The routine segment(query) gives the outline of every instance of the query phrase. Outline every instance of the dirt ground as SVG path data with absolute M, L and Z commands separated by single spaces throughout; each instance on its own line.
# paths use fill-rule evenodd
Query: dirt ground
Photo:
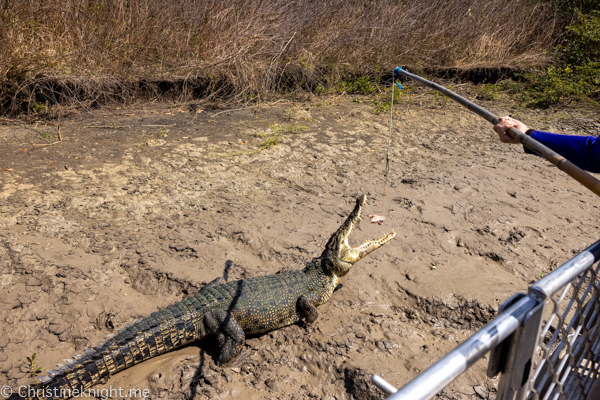
M 358 194 L 368 194 L 367 214 L 381 212 L 389 113 L 375 114 L 367 98 L 345 96 L 280 102 L 262 107 L 227 111 L 198 109 L 196 105 L 142 104 L 132 108 L 95 110 L 60 122 L 60 139 L 57 125 L 3 121 L 0 134 L 0 386 L 30 384 L 28 356 L 37 355 L 36 365 L 47 369 L 98 343 L 115 329 L 189 295 L 219 275 L 231 280 L 301 268 L 307 260 L 320 254 L 325 242 L 350 212 Z M 355 265 L 331 300 L 319 308 L 319 318 L 311 329 L 296 325 L 249 339 L 235 367 L 216 367 L 217 342 L 210 338 L 137 365 L 114 376 L 101 388 L 147 389 L 151 399 L 185 399 L 375 399 L 385 397 L 367 381 L 376 373 L 399 388 L 491 320 L 500 304 L 598 239 L 599 202 L 593 194 L 541 158 L 524 154 L 522 147 L 499 144 L 490 124 L 457 105 L 422 92 L 395 106 L 389 181 L 384 207 L 385 225 L 372 225 L 365 217 L 350 239 L 355 244 L 395 229 L 397 238 Z M 598 111 L 578 109 L 517 112 L 512 103 L 479 103 L 500 115 L 512 113 L 531 126 L 570 134 L 600 134 Z M 485 378 L 486 358 L 443 391 L 441 399 L 493 398 L 498 380 Z

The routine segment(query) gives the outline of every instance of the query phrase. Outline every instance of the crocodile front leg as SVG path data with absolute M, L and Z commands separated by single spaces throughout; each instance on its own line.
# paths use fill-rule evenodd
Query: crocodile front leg
M 201 293 L 205 292 L 205 290 L 218 285 L 226 283 L 225 279 L 223 277 L 219 277 L 217 278 L 203 286 L 199 291 L 199 293 Z
M 310 292 L 300 296 L 297 301 L 297 311 L 300 317 L 304 319 L 307 325 L 313 323 L 318 317 L 318 312 L 315 306 L 316 304 L 320 304 L 322 301 L 322 296 L 314 292 Z
M 242 350 L 245 339 L 245 335 L 243 329 L 231 314 L 225 311 L 217 310 L 209 311 L 205 316 L 205 322 L 210 332 L 216 334 L 218 340 L 221 347 L 220 357 L 219 355 L 218 365 L 225 365 L 234 360 L 239 355 Z

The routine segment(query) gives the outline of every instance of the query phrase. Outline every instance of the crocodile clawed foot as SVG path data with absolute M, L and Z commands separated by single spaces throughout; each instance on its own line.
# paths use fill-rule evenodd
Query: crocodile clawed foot
M 308 333 L 311 333 L 311 329 L 315 330 L 314 329 L 314 324 L 306 321 L 307 320 L 301 320 L 299 323 L 299 325 L 302 329 Z
M 306 332 L 309 336 L 315 334 L 316 332 L 317 334 L 319 330 L 318 328 L 315 324 L 311 324 L 307 326 L 306 325 L 305 330 Z

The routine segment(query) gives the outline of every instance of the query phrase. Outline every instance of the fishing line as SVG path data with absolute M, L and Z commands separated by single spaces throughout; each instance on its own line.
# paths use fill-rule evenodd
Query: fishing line
M 370 215 L 371 221 L 372 223 L 376 223 L 380 225 L 385 221 L 385 217 L 383 215 L 385 199 L 389 173 L 390 167 L 390 155 L 391 141 L 393 121 L 393 113 L 394 97 L 395 87 L 392 83 L 392 91 L 390 107 L 390 117 L 389 132 L 387 146 L 386 158 L 384 178 L 384 185 L 382 199 L 382 204 L 381 215 Z M 394 74 L 393 79 L 393 83 L 397 84 L 399 89 L 401 90 L 401 84 L 397 82 Z
M 387 146 L 386 159 L 384 179 L 384 186 L 382 202 L 382 209 L 381 214 L 383 215 L 385 197 L 390 167 L 390 154 L 391 140 L 393 120 L 393 114 L 394 96 L 395 88 L 392 84 L 392 93 L 390 107 L 390 117 L 389 132 Z

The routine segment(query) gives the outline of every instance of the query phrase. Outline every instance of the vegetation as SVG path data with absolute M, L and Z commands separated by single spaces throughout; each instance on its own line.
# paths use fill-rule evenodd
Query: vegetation
M 600 0 L 550 0 L 550 3 L 556 11 L 558 11 L 563 17 L 572 22 L 573 18 L 578 11 L 586 14 L 592 11 L 596 10 L 600 10 Z
M 43 371 L 45 367 L 36 367 L 37 360 L 36 357 L 36 353 L 32 353 L 34 354 L 30 357 L 26 357 L 27 360 L 29 364 L 29 371 L 30 377 L 36 377 L 40 375 Z
M 524 74 L 513 88 L 526 91 L 524 101 L 532 105 L 550 105 L 566 97 L 590 96 L 597 99 L 598 66 L 600 49 L 600 0 L 380 0 L 327 0 L 323 2 L 274 0 L 182 0 L 167 3 L 150 0 L 105 0 L 61 1 L 0 0 L 0 115 L 30 114 L 36 117 L 113 102 L 130 103 L 139 100 L 161 98 L 182 101 L 200 98 L 223 101 L 258 102 L 277 93 L 294 92 L 368 94 L 377 96 L 395 66 L 408 66 L 418 71 L 446 68 L 456 69 L 510 67 L 543 72 Z M 484 88 L 491 95 L 494 89 Z
M 349 93 L 374 93 L 377 88 L 378 78 L 388 74 L 395 66 L 467 68 L 484 65 L 542 66 L 551 59 L 542 51 L 551 49 L 559 28 L 557 17 L 550 4 L 528 0 L 402 0 L 329 0 L 325 1 L 247 0 L 183 0 L 167 3 L 150 0 L 105 0 L 61 1 L 0 0 L 0 114 L 13 115 L 23 112 L 40 116 L 56 113 L 58 107 L 88 107 L 115 101 L 128 103 L 142 99 L 159 97 L 181 101 L 198 98 L 255 102 L 279 92 L 339 90 Z
M 556 47 L 557 54 L 563 63 L 574 65 L 584 65 L 588 63 L 600 61 L 600 6 L 598 10 L 591 11 L 589 14 L 583 14 L 579 12 L 577 20 L 566 28 L 566 36 L 562 44 Z
M 530 73 L 522 75 L 522 81 L 506 81 L 502 83 L 510 91 L 514 93 L 521 93 L 521 99 L 525 106 L 533 106 L 546 107 L 559 104 L 567 104 L 571 102 L 590 99 L 594 101 L 600 100 L 600 62 L 591 62 L 581 66 L 549 67 L 544 74 Z
M 504 83 L 510 91 L 522 93 L 522 99 L 525 105 L 546 107 L 551 105 L 568 103 L 574 100 L 581 100 L 590 99 L 596 103 L 600 98 L 600 2 L 596 1 L 596 10 L 591 9 L 588 15 L 576 10 L 577 17 L 572 23 L 566 27 L 564 36 L 560 44 L 555 48 L 554 53 L 557 65 L 550 66 L 544 73 L 530 73 L 521 75 L 521 80 L 516 82 L 508 81 Z M 589 8 L 594 1 L 581 2 Z M 561 4 L 566 7 L 567 1 Z

